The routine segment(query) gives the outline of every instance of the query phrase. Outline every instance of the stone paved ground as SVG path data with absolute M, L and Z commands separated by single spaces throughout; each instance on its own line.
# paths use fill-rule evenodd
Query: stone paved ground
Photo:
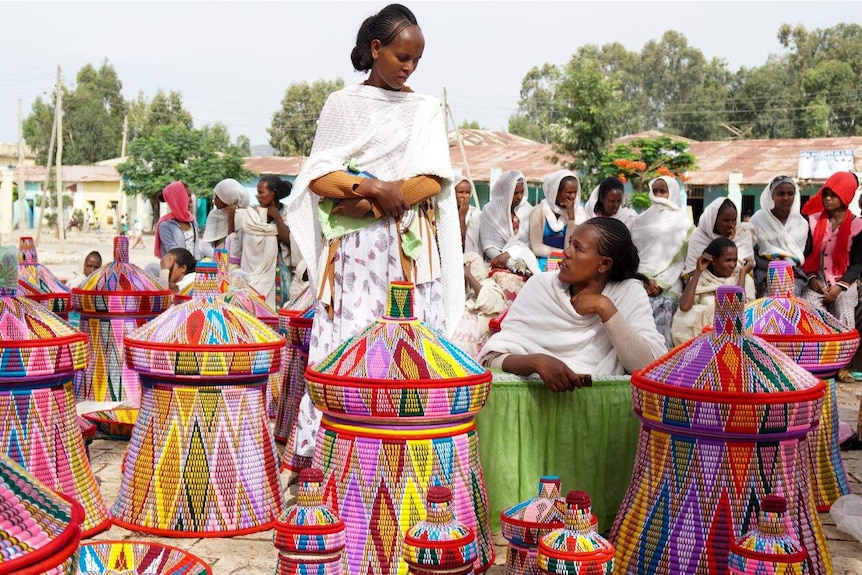
M 272 531 L 232 538 L 188 539 L 166 539 L 131 532 L 116 526 L 94 538 L 99 540 L 116 539 L 152 540 L 187 549 L 212 565 L 214 575 L 272 575 L 275 568 L 277 555 L 272 545 Z M 73 233 L 67 241 L 65 253 L 58 253 L 59 245 L 54 238 L 43 236 L 39 251 L 40 261 L 61 277 L 67 277 L 80 268 L 84 254 L 93 249 L 99 250 L 105 262 L 112 260 L 110 233 Z M 114 502 L 119 489 L 121 461 L 127 442 L 97 438 L 90 447 L 92 468 L 100 481 L 103 497 L 109 506 Z M 836 575 L 862 575 L 862 544 L 836 528 L 829 514 L 821 514 Z M 839 385 L 839 409 L 842 420 L 855 424 L 862 388 L 862 381 L 851 384 Z M 862 494 L 862 450 L 842 453 L 853 491 Z M 141 266 L 156 259 L 152 256 L 152 236 L 145 236 L 147 249 L 131 250 L 131 261 Z M 492 575 L 502 575 L 505 546 L 497 546 L 497 564 L 488 572 Z

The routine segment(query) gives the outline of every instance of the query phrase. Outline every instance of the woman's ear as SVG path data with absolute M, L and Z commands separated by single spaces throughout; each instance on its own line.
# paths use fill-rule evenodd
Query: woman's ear
M 383 46 L 381 41 L 379 39 L 375 39 L 371 42 L 370 46 L 372 57 L 375 61 L 378 58 Z
M 613 259 L 604 255 L 600 260 L 597 272 L 604 273 L 608 272 L 612 269 L 613 263 Z

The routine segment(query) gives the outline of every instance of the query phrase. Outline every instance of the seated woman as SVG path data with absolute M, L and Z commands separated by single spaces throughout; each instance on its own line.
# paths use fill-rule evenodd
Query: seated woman
M 585 210 L 588 218 L 599 217 L 608 217 L 622 221 L 630 230 L 638 213 L 633 210 L 622 206 L 624 190 L 624 184 L 616 177 L 606 177 L 593 190 L 585 206 Z
M 480 243 L 485 259 L 492 269 L 500 269 L 523 275 L 539 272 L 538 263 L 529 246 L 529 221 L 524 219 L 522 207 L 526 185 L 524 176 L 520 171 L 511 170 L 502 174 L 493 185 L 490 194 L 490 199 L 481 214 Z
M 570 170 L 559 170 L 545 177 L 543 184 L 545 199 L 533 208 L 530 217 L 530 247 L 537 258 L 540 270 L 545 271 L 548 257 L 554 252 L 562 252 L 577 224 L 587 220 L 586 213 L 580 205 L 580 181 Z
M 464 253 L 479 253 L 481 250 L 479 240 L 479 231 L 481 212 L 480 208 L 470 204 L 473 196 L 474 184 L 466 177 L 456 176 L 454 187 L 458 211 L 461 234 L 462 246 Z
M 539 274 L 527 282 L 502 323 L 501 331 L 489 338 L 478 358 L 485 366 L 497 367 L 518 375 L 538 374 L 552 391 L 566 391 L 589 384 L 591 375 L 620 375 L 644 367 L 667 351 L 663 338 L 657 331 L 638 269 L 639 259 L 628 229 L 619 221 L 604 217 L 591 219 L 575 229 L 558 273 Z
M 464 254 L 465 300 L 465 309 L 450 340 L 460 347 L 465 353 L 475 358 L 490 335 L 490 320 L 502 313 L 510 303 L 501 287 L 497 285 L 495 278 L 488 278 L 489 269 L 479 254 L 472 252 Z
M 799 294 L 808 281 L 801 267 L 805 260 L 804 253 L 808 236 L 808 223 L 800 212 L 800 198 L 797 184 L 790 176 L 778 175 L 764 189 L 760 198 L 760 209 L 752 217 L 750 221 L 756 235 L 754 279 L 757 297 L 762 297 L 766 292 L 766 280 L 769 261 L 776 260 L 785 260 L 793 262 L 795 274 L 797 278 L 796 293 Z
M 213 189 L 213 200 L 214 206 L 208 215 L 202 239 L 203 246 L 202 251 L 205 256 L 212 257 L 214 249 L 224 248 L 228 250 L 230 264 L 235 267 L 239 266 L 241 262 L 243 228 L 249 202 L 249 196 L 244 186 L 234 179 L 228 178 L 217 183 Z
M 735 243 L 724 237 L 719 237 L 711 242 L 698 259 L 696 267 L 679 300 L 679 308 L 673 319 L 672 330 L 674 345 L 679 345 L 699 335 L 706 326 L 713 324 L 715 311 L 715 295 L 718 288 L 723 285 L 738 285 L 743 288 L 746 303 L 752 301 L 755 296 L 753 280 L 749 274 L 755 263 L 750 259 L 742 259 L 742 265 L 738 267 L 738 252 Z
M 709 244 L 718 237 L 724 237 L 732 241 L 736 245 L 738 258 L 753 261 L 754 257 L 753 244 L 754 244 L 753 229 L 750 224 L 740 222 L 739 211 L 735 203 L 730 198 L 718 197 L 706 207 L 689 239 L 687 254 L 683 271 L 683 279 L 687 280 L 697 266 L 697 262 Z
M 680 188 L 675 178 L 664 176 L 649 181 L 649 196 L 653 204 L 637 217 L 632 227 L 632 240 L 637 248 L 640 259 L 639 272 L 648 279 L 645 287 L 650 300 L 657 329 L 664 336 L 667 347 L 673 347 L 671 327 L 673 316 L 677 309 L 679 295 L 682 290 L 681 276 L 687 252 L 688 240 L 693 227 L 682 208 Z

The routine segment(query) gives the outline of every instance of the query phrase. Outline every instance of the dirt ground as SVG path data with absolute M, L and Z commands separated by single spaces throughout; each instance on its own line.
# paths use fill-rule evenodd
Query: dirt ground
M 275 570 L 277 554 L 273 546 L 271 531 L 232 538 L 214 538 L 166 539 L 128 531 L 116 526 L 94 538 L 98 540 L 156 540 L 188 550 L 209 563 L 215 575 L 271 575 Z M 105 263 L 112 260 L 112 234 L 102 232 L 73 232 L 66 241 L 64 253 L 59 252 L 59 242 L 48 234 L 43 235 L 38 249 L 40 261 L 61 277 L 68 277 L 81 268 L 84 257 L 91 250 L 99 250 Z M 119 490 L 121 473 L 120 465 L 127 442 L 98 438 L 90 446 L 92 468 L 101 483 L 102 493 L 107 506 L 113 503 Z M 862 575 L 862 544 L 836 528 L 829 514 L 820 514 L 833 562 L 835 575 Z M 840 417 L 854 428 L 862 394 L 862 381 L 851 384 L 839 384 L 838 395 Z M 845 466 L 853 491 L 862 495 L 862 450 L 843 452 Z M 130 261 L 141 266 L 157 260 L 152 254 L 153 236 L 145 235 L 146 249 L 134 249 L 130 251 Z M 492 575 L 502 575 L 505 556 L 505 546 L 497 546 L 497 564 L 488 571 Z M 287 477 L 282 475 L 284 485 Z

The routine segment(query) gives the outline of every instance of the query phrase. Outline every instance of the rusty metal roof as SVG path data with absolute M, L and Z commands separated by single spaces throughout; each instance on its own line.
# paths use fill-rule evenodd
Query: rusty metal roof
M 690 142 L 690 151 L 696 157 L 697 169 L 688 172 L 688 186 L 727 185 L 729 173 L 733 171 L 742 172 L 742 185 L 765 185 L 774 177 L 781 174 L 797 176 L 800 152 L 813 151 L 854 150 L 854 161 L 862 155 L 862 137 L 840 137 L 834 138 L 748 140 Z
M 266 174 L 289 175 L 293 176 L 297 175 L 305 159 L 305 156 L 292 156 L 288 157 L 274 156 L 262 156 L 258 157 L 246 157 L 244 160 L 244 168 L 260 174 Z
M 86 182 L 119 182 L 121 178 L 115 167 L 111 166 L 85 165 L 71 165 L 62 167 L 62 176 L 63 182 L 69 183 Z M 46 179 L 46 167 L 42 166 L 26 166 L 24 175 L 25 181 L 34 182 L 44 182 Z M 17 181 L 18 172 L 14 171 L 15 181 Z

